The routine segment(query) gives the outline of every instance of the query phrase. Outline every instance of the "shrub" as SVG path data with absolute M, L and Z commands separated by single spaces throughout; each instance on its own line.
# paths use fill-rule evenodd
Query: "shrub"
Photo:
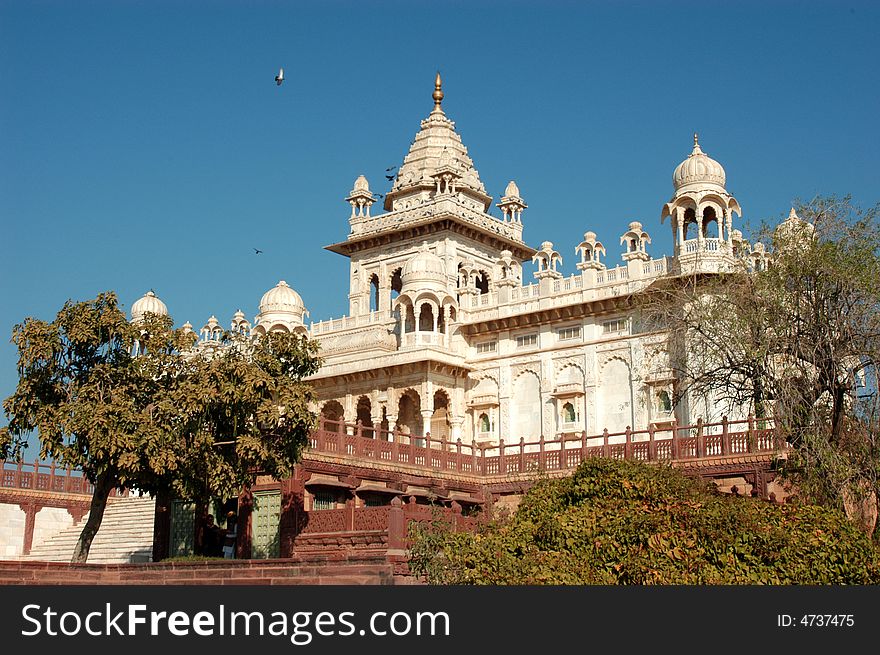
M 455 533 L 439 525 L 423 526 L 411 534 L 413 552 L 419 555 L 409 563 L 413 571 L 435 584 L 488 584 L 492 585 L 585 584 L 877 584 L 880 580 L 880 560 L 876 546 L 839 511 L 811 505 L 779 505 L 755 498 L 736 497 L 718 493 L 704 482 L 687 476 L 672 467 L 618 460 L 592 459 L 583 463 L 570 478 L 541 480 L 531 488 L 510 520 L 490 525 L 478 533 Z

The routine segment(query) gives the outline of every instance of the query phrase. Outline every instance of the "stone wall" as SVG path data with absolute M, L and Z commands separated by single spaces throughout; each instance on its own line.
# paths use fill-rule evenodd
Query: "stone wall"
M 18 504 L 0 503 L 0 539 L 0 559 L 12 559 L 21 556 L 24 542 L 26 515 Z
M 0 562 L 0 585 L 242 585 L 390 585 L 415 583 L 407 573 L 405 562 L 394 557 L 374 556 L 344 556 L 337 551 L 334 558 L 295 558 L 272 560 L 213 560 L 171 563 L 125 564 L 74 564 L 55 562 L 12 561 Z

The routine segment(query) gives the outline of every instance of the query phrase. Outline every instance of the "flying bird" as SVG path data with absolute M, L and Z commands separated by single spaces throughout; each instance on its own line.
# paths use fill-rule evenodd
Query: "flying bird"
M 281 85 L 284 79 L 284 72 L 283 68 L 280 68 L 278 75 L 276 75 L 275 80 L 277 85 Z
M 389 172 L 397 168 L 397 166 L 391 166 L 393 167 L 386 168 L 385 171 L 388 172 Z
M 385 176 L 388 181 L 392 181 L 395 180 L 396 175 L 387 175 Z
M 256 248 L 253 248 L 253 249 L 255 252 L 255 254 L 261 254 L 265 251 L 260 250 Z

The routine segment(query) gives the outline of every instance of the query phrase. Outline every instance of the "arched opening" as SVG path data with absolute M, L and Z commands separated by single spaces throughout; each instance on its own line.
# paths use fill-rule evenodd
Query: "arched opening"
M 449 439 L 451 433 L 449 419 L 449 399 L 447 393 L 443 390 L 437 390 L 434 395 L 434 411 L 431 421 L 431 427 L 430 431 L 432 439 Z
M 434 328 L 434 316 L 433 307 L 428 303 L 422 303 L 420 307 L 419 324 L 419 330 L 423 332 L 433 332 Z
M 400 396 L 398 407 L 397 429 L 404 434 L 419 437 L 423 436 L 423 428 L 419 395 L 413 389 L 409 389 Z
M 574 406 L 571 402 L 566 402 L 562 408 L 562 418 L 564 423 L 574 423 L 576 420 L 576 414 Z
M 711 207 L 705 207 L 703 211 L 702 234 L 704 238 L 709 237 L 709 232 L 708 228 L 710 223 L 715 222 L 715 235 L 720 237 L 718 223 L 716 213 L 714 208 L 710 206 Z
M 629 247 L 630 252 L 635 252 L 639 250 L 637 241 L 635 238 L 631 238 L 633 239 L 630 239 L 630 249 Z
M 373 438 L 374 434 L 372 419 L 372 411 L 370 399 L 366 396 L 360 396 L 357 403 L 356 414 L 357 421 L 361 422 L 362 428 L 362 436 Z
M 404 313 L 405 332 L 410 333 L 415 332 L 415 316 L 414 311 L 412 305 L 408 304 L 401 304 L 401 309 Z
M 338 401 L 332 400 L 325 403 L 321 410 L 321 415 L 325 421 L 325 430 L 332 432 L 342 433 L 344 430 L 344 411 L 342 406 Z
M 693 208 L 689 208 L 684 212 L 683 225 L 683 236 L 684 240 L 689 240 L 697 237 L 696 226 L 697 226 L 695 210 Z M 690 229 L 692 225 L 694 229 Z
M 382 419 L 380 423 L 380 435 L 387 435 L 381 438 L 386 438 L 390 441 L 392 436 L 387 433 L 390 431 L 389 422 L 387 416 L 387 408 L 383 406 L 382 411 Z
M 672 410 L 672 403 L 669 395 L 666 390 L 662 390 L 657 393 L 657 408 L 658 412 L 663 413 L 670 413 Z
M 489 292 L 489 285 L 490 279 L 488 273 L 484 271 L 480 271 L 480 273 L 476 279 L 476 286 L 480 293 L 481 294 L 485 294 Z
M 393 306 L 393 302 L 399 295 L 402 289 L 402 269 L 400 268 L 394 270 L 390 279 L 390 301 L 389 306 Z
M 379 279 L 377 275 L 373 274 L 370 279 L 370 311 L 373 312 L 378 311 L 379 307 Z

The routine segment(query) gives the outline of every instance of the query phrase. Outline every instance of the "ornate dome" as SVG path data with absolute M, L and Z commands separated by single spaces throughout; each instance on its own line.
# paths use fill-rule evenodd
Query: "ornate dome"
M 782 243 L 779 245 L 783 245 L 787 240 L 791 239 L 795 241 L 799 239 L 805 239 L 812 236 L 815 231 L 815 226 L 811 223 L 805 221 L 798 216 L 794 208 L 791 208 L 789 216 L 775 228 L 774 234 Z
M 710 183 L 724 187 L 726 180 L 726 175 L 722 166 L 703 152 L 698 144 L 698 136 L 694 134 L 694 147 L 687 159 L 677 166 L 673 174 L 673 182 L 675 190 L 687 185 L 698 183 Z
M 292 312 L 302 315 L 305 309 L 304 303 L 300 295 L 294 290 L 282 279 L 276 286 L 268 291 L 263 295 L 259 304 L 259 309 L 261 314 L 280 312 Z
M 132 321 L 141 321 L 146 313 L 152 313 L 161 316 L 168 316 L 168 311 L 166 306 L 156 295 L 151 289 L 142 297 L 133 304 L 131 310 L 131 315 Z
M 364 175 L 360 175 L 356 180 L 354 184 L 353 190 L 354 192 L 361 191 L 370 192 L 369 185 L 367 179 Z
M 511 180 L 505 189 L 504 194 L 505 197 L 520 197 L 520 191 L 515 181 Z
M 419 252 L 406 262 L 402 270 L 401 279 L 404 287 L 425 286 L 424 282 L 438 283 L 445 289 L 447 281 L 446 268 L 442 259 L 430 251 L 425 242 Z

